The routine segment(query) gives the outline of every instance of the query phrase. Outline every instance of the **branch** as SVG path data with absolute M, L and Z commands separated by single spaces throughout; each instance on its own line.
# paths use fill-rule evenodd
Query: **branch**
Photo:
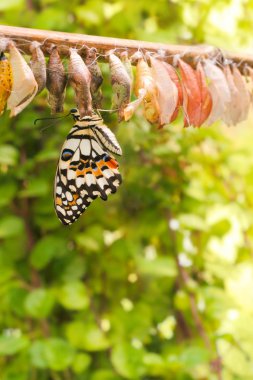
M 219 49 L 206 45 L 186 46 L 188 45 L 174 45 L 133 40 L 80 34 L 25 28 L 4 25 L 0 25 L 0 36 L 10 38 L 15 41 L 18 48 L 30 55 L 29 46 L 31 41 L 37 41 L 43 44 L 42 49 L 46 55 L 48 55 L 50 46 L 53 44 L 57 45 L 60 54 L 68 56 L 70 47 L 78 48 L 80 53 L 85 53 L 89 49 L 93 47 L 97 49 L 99 53 L 104 54 L 107 50 L 116 49 L 127 50 L 130 55 L 140 50 L 152 52 L 164 51 L 167 62 L 172 63 L 175 55 L 179 55 L 183 57 L 185 61 L 194 66 L 197 57 L 204 57 L 216 56 L 221 53 Z M 234 61 L 242 69 L 245 63 L 253 68 L 253 55 L 227 52 L 222 52 L 224 58 Z

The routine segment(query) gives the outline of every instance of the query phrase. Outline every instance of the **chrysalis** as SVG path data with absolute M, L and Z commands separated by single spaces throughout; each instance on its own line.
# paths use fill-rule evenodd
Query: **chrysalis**
M 130 120 L 130 119 L 133 115 L 136 110 L 144 100 L 144 98 L 146 94 L 146 90 L 144 89 L 139 89 L 138 91 L 138 95 L 137 99 L 131 102 L 125 107 L 124 112 L 124 120 L 126 121 Z
M 177 105 L 178 101 L 178 90 L 176 86 L 171 79 L 162 62 L 159 60 L 150 56 L 150 60 L 152 72 L 153 77 L 156 83 L 157 89 L 157 97 L 159 105 L 160 110 L 159 121 L 160 126 L 163 126 L 165 124 L 169 124 Z
M 230 102 L 229 102 L 225 111 L 222 116 L 222 119 L 226 125 L 230 126 L 236 124 L 240 113 L 240 96 L 241 96 L 234 82 L 233 74 L 229 65 L 225 65 L 223 69 L 224 74 L 226 78 L 229 89 L 230 90 L 231 98 Z
M 191 125 L 194 126 L 199 126 L 199 118 L 201 111 L 201 97 L 198 80 L 196 75 L 196 71 L 189 65 L 180 59 L 178 61 L 181 78 L 182 82 L 183 92 L 183 104 L 185 117 L 184 120 L 184 126 L 186 127 Z
M 69 73 L 69 77 L 70 85 L 74 88 L 75 94 L 75 98 L 80 114 L 81 118 L 87 115 L 92 115 L 92 100 L 90 90 L 91 79 L 91 75 L 88 69 L 80 55 L 79 55 L 75 49 L 71 48 L 70 50 Z
M 103 96 L 102 95 L 101 87 L 103 80 L 103 78 L 101 70 L 96 59 L 96 50 L 97 49 L 94 48 L 90 49 L 85 60 L 85 62 L 91 75 L 91 82 L 90 87 L 92 99 L 93 107 L 95 109 L 101 108 Z
M 11 40 L 7 38 L 0 38 L 0 53 L 3 53 L 7 51 L 8 49 L 8 44 L 9 44 Z
M 237 122 L 240 122 L 246 119 L 248 115 L 249 111 L 250 103 L 250 95 L 246 85 L 246 83 L 244 79 L 236 65 L 234 63 L 233 68 L 233 76 L 235 85 L 240 95 L 240 99 L 239 103 L 240 107 L 240 111 Z
M 11 111 L 10 116 L 15 116 L 23 110 L 33 99 L 37 92 L 38 86 L 33 74 L 30 68 L 12 41 L 8 44 L 10 56 L 10 63 L 12 71 L 13 79 L 13 84 L 11 94 L 7 101 L 7 108 Z
M 113 93 L 112 104 L 112 109 L 118 109 L 118 120 L 121 121 L 124 119 L 124 109 L 129 102 L 130 102 L 130 98 L 131 84 L 130 78 L 123 64 L 119 58 L 114 54 L 112 52 L 109 56 L 109 62 L 111 77 L 112 89 Z
M 212 104 L 213 104 L 211 95 L 207 86 L 207 82 L 203 68 L 201 63 L 200 62 L 197 64 L 196 73 L 196 77 L 198 82 L 200 94 L 200 112 L 197 120 L 195 125 L 196 127 L 200 127 L 207 119 L 211 112 L 212 108 Z
M 63 112 L 63 105 L 65 97 L 67 78 L 64 67 L 61 60 L 56 46 L 53 46 L 49 57 L 48 68 L 48 73 L 47 77 L 46 86 L 49 92 L 48 101 L 51 108 L 51 112 L 54 113 Z
M 180 81 L 179 77 L 174 67 L 166 62 L 162 61 L 162 63 L 164 66 L 170 78 L 176 86 L 178 91 L 178 100 L 176 108 L 171 118 L 171 122 L 172 122 L 177 118 L 180 107 L 182 107 L 183 103 L 183 94 L 182 85 Z
M 126 51 L 125 51 L 120 54 L 120 56 L 121 60 L 129 76 L 131 85 L 131 91 L 132 93 L 133 81 L 134 79 L 132 66 L 131 63 L 131 62 L 128 56 L 128 52 Z
M 0 55 L 0 113 L 1 115 L 4 110 L 7 102 L 7 100 L 10 95 L 12 87 L 12 73 L 11 69 L 10 64 L 6 57 L 2 52 Z
M 222 118 L 231 100 L 231 95 L 229 87 L 225 76 L 221 69 L 216 66 L 211 60 L 206 59 L 203 63 L 203 67 L 208 81 L 208 88 L 211 94 L 213 104 L 211 112 L 205 124 L 210 125 L 216 121 Z
M 46 63 L 44 55 L 40 47 L 40 43 L 36 42 L 38 41 L 33 41 L 30 46 L 31 56 L 30 66 L 34 75 L 36 81 L 38 85 L 38 89 L 37 93 L 40 93 L 46 86 L 46 75 L 47 77 L 46 70 Z
M 158 92 L 157 94 L 157 89 L 154 78 L 152 76 L 151 69 L 147 63 L 144 59 L 140 59 L 137 64 L 136 71 L 135 94 L 138 98 L 140 95 L 140 90 L 143 90 L 145 94 L 143 103 L 144 107 L 144 114 L 147 120 L 152 123 L 155 123 L 159 121 L 159 116 L 160 112 L 157 98 Z

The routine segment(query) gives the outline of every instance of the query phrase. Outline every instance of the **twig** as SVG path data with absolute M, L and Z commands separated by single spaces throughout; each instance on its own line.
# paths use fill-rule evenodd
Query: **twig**
M 115 50 L 116 53 L 123 50 L 127 50 L 130 56 L 138 51 L 149 52 L 163 52 L 166 61 L 172 63 L 174 56 L 177 55 L 182 56 L 184 60 L 193 65 L 196 65 L 196 58 L 203 57 L 217 56 L 221 51 L 214 47 L 206 45 L 197 45 L 193 46 L 181 45 L 175 45 L 142 41 L 88 35 L 35 29 L 16 27 L 12 26 L 0 25 L 0 36 L 10 38 L 16 42 L 18 48 L 30 55 L 29 45 L 33 41 L 39 41 L 42 45 L 42 49 L 46 55 L 48 55 L 50 46 L 53 44 L 57 45 L 60 54 L 68 56 L 70 47 L 77 48 L 80 53 L 85 53 L 91 48 L 96 48 L 99 54 L 104 54 L 110 50 Z M 243 69 L 244 63 L 253 68 L 253 55 L 228 52 L 222 52 L 222 56 L 226 59 L 231 60 L 238 64 L 239 68 Z

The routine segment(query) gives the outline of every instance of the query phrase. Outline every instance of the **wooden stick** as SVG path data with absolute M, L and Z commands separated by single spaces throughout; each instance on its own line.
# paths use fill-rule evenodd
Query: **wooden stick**
M 113 49 L 120 51 L 128 50 L 130 56 L 138 50 L 145 52 L 156 52 L 163 51 L 167 62 L 173 62 L 173 58 L 176 54 L 182 56 L 184 60 L 193 65 L 196 58 L 203 57 L 216 56 L 221 50 L 210 46 L 204 45 L 189 46 L 185 45 L 174 45 L 133 40 L 114 38 L 62 32 L 16 27 L 12 26 L 0 25 L 0 36 L 10 38 L 15 41 L 18 48 L 25 53 L 30 54 L 29 47 L 31 41 L 37 41 L 43 44 L 42 48 L 45 54 L 48 55 L 51 44 L 57 45 L 60 54 L 64 56 L 68 56 L 69 47 L 77 47 L 83 55 L 88 49 L 93 47 L 97 49 L 100 54 L 105 54 L 106 51 Z M 246 64 L 253 67 L 253 55 L 230 53 L 232 52 L 221 52 L 226 59 L 231 60 L 239 65 Z

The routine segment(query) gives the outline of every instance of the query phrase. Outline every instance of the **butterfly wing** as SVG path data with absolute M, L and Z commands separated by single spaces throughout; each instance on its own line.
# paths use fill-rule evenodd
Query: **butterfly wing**
M 72 224 L 86 209 L 95 198 L 100 197 L 104 200 L 107 200 L 107 196 L 111 193 L 115 193 L 122 180 L 118 168 L 118 162 L 106 152 L 101 146 L 91 128 L 82 129 L 75 125 L 70 132 L 63 146 L 55 178 L 55 191 L 54 195 L 55 203 L 55 209 L 58 217 L 63 224 Z
M 114 154 L 121 155 L 122 155 L 122 151 L 120 146 L 114 134 L 113 133 L 106 125 L 102 124 L 103 125 L 96 125 L 92 128 L 97 139 L 101 145 L 103 147 L 108 151 Z

